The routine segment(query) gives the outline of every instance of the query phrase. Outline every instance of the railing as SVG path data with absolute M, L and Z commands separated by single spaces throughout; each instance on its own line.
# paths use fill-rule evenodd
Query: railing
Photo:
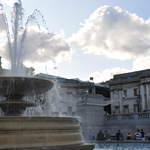
M 141 113 L 140 115 L 139 113 L 139 117 L 138 115 L 139 119 L 150 118 L 150 113 Z
M 105 115 L 105 120 L 139 120 L 146 119 L 150 119 L 150 113 L 133 113 L 131 114 L 117 114 L 109 115 Z

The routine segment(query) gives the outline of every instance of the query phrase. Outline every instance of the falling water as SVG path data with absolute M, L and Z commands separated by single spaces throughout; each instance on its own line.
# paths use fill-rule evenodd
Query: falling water
M 18 0 L 18 2 L 14 3 L 13 12 L 12 11 L 11 22 L 11 28 L 9 27 L 9 23 L 5 13 L 2 14 L 2 19 L 4 23 L 5 28 L 7 35 L 7 39 L 9 54 L 9 56 L 11 64 L 11 74 L 14 75 L 25 75 L 25 69 L 23 65 L 24 58 L 25 52 L 25 47 L 24 49 L 25 44 L 24 43 L 28 33 L 28 28 L 30 24 L 33 24 L 37 26 L 40 31 L 41 24 L 46 30 L 48 30 L 44 19 L 42 15 L 39 10 L 35 9 L 31 15 L 29 17 L 28 15 L 27 22 L 26 20 L 24 27 L 23 24 L 23 11 L 22 4 L 21 0 Z M 3 11 L 3 8 L 1 4 L 1 11 Z M 41 23 L 40 24 L 38 20 L 40 20 Z
M 52 89 L 50 89 L 52 90 L 48 92 L 43 95 L 42 97 L 45 98 L 46 101 L 45 102 L 43 105 L 41 105 L 43 112 L 44 115 L 49 116 L 61 116 L 62 109 L 64 109 L 60 106 L 61 104 L 62 98 L 60 94 L 59 87 L 59 85 L 56 79 L 54 82 L 53 80 L 54 84 L 54 85 Z

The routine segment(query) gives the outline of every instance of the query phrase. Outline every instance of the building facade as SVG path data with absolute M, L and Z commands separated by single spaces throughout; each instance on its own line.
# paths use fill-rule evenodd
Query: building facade
M 148 133 L 150 133 L 150 126 L 149 128 L 150 120 L 150 69 L 146 70 L 145 70 L 127 73 L 124 74 L 114 75 L 113 79 L 107 82 L 110 86 L 111 108 L 111 114 L 106 115 L 105 118 L 105 126 L 113 132 L 114 130 L 115 132 L 119 129 L 122 129 L 125 134 L 129 133 L 127 132 L 132 132 L 136 130 L 136 128 L 140 128 L 145 130 Z
M 142 70 L 144 71 L 140 71 L 123 74 L 117 75 L 115 75 L 113 79 L 109 81 L 111 97 L 111 106 L 112 114 L 124 114 L 133 113 L 148 112 L 150 109 L 150 70 Z

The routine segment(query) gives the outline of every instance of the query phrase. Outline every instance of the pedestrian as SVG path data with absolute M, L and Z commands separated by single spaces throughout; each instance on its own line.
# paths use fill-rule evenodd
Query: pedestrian
M 140 130 L 142 140 L 145 140 L 145 134 L 143 129 Z
M 104 133 L 100 130 L 97 135 L 96 141 L 97 139 L 97 141 L 104 140 Z
M 104 133 L 104 140 L 111 140 L 111 137 L 107 130 L 105 130 Z
M 116 134 L 116 140 L 123 140 L 123 135 L 119 129 Z

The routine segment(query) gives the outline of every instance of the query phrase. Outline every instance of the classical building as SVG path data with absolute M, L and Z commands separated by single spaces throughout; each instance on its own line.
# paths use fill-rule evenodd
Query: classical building
M 106 115 L 104 123 L 106 128 L 110 129 L 112 132 L 121 129 L 127 134 L 127 132 L 131 132 L 135 131 L 136 128 L 141 128 L 150 133 L 150 126 L 149 128 L 150 120 L 150 69 L 146 70 L 144 70 L 133 72 L 123 74 L 115 75 L 114 76 L 108 83 L 110 85 L 111 103 L 110 111 L 111 113 Z
M 112 114 L 126 114 L 131 113 L 146 112 L 150 110 L 150 70 L 141 70 L 143 71 L 139 71 L 128 73 L 118 75 L 114 75 L 114 78 L 108 82 L 110 86 L 111 94 L 111 108 Z

